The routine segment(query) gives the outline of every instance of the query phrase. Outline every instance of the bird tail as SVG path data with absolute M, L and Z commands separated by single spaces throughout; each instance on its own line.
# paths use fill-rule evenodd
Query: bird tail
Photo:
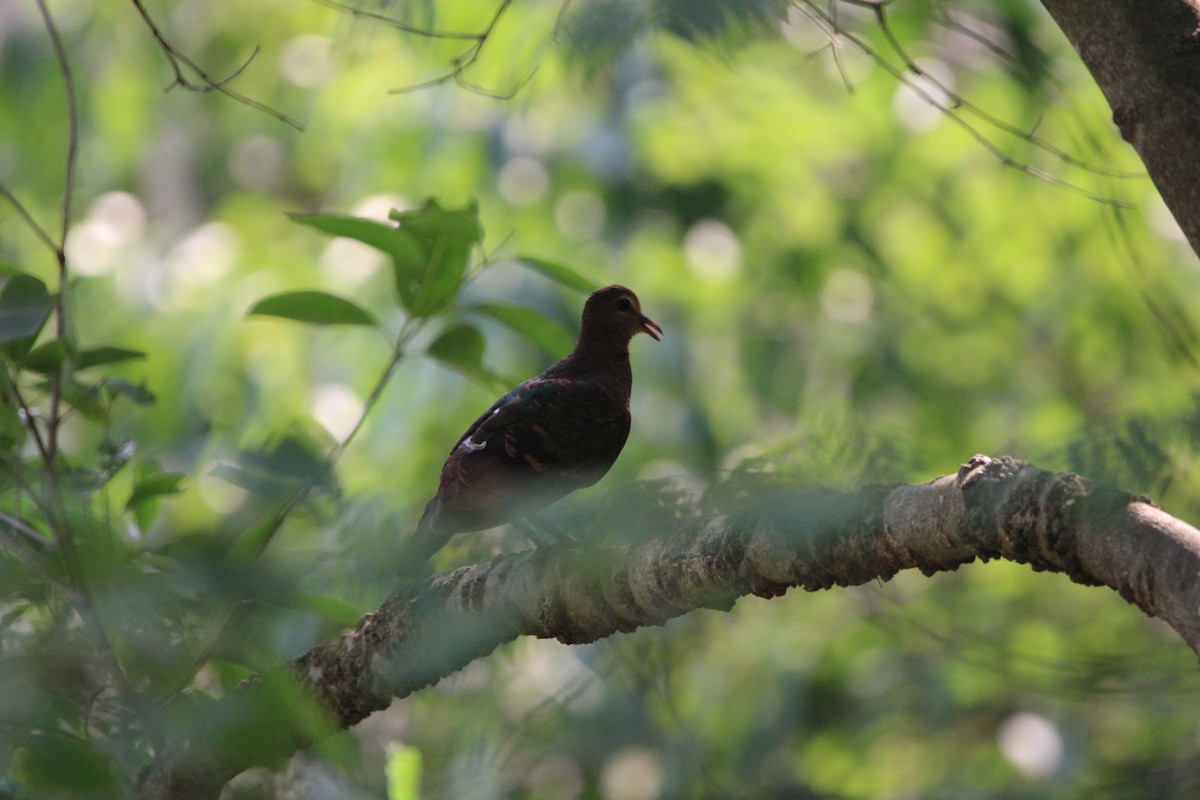
M 414 532 L 401 543 L 397 560 L 399 577 L 404 578 L 413 578 L 420 574 L 427 561 L 447 543 L 453 534 L 436 530 L 434 526 L 438 508 L 438 501 L 436 497 L 428 503 Z

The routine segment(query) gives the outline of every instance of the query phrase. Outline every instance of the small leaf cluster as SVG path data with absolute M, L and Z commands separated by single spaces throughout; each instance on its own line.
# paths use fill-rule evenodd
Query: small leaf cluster
M 0 282 L 0 655 L 2 724 L 16 733 L 0 740 L 7 775 L 19 793 L 66 797 L 84 786 L 89 797 L 122 797 L 154 756 L 183 731 L 247 749 L 289 730 L 323 724 L 308 700 L 281 684 L 268 710 L 247 709 L 244 720 L 220 718 L 211 697 L 285 657 L 263 641 L 302 614 L 331 630 L 354 623 L 361 611 L 309 589 L 278 560 L 263 557 L 271 541 L 303 510 L 326 522 L 335 521 L 338 497 L 337 460 L 355 433 L 334 444 L 299 429 L 265 444 L 240 449 L 197 476 L 176 453 L 144 454 L 128 418 L 157 400 L 151 389 L 130 377 L 147 354 L 113 343 L 83 345 L 72 324 L 73 286 L 68 280 L 63 297 L 30 272 L 5 266 Z M 329 235 L 355 239 L 387 255 L 395 288 L 389 317 L 403 320 L 394 332 L 361 301 L 309 288 L 268 296 L 254 303 L 249 313 L 321 326 L 358 326 L 384 334 L 394 348 L 353 432 L 358 430 L 419 332 L 429 329 L 423 354 L 485 384 L 498 380 L 483 366 L 484 338 L 478 319 L 496 320 L 556 356 L 571 348 L 572 338 L 557 322 L 530 308 L 512 304 L 463 302 L 463 288 L 490 262 L 480 256 L 483 232 L 474 203 L 451 210 L 429 200 L 419 209 L 393 212 L 390 223 L 337 214 L 294 214 L 294 221 Z M 196 490 L 201 480 L 234 485 L 248 498 L 209 531 L 180 532 L 164 501 Z M 573 289 L 590 290 L 591 282 L 569 268 L 532 257 L 518 263 Z
M 457 209 L 444 209 L 431 198 L 418 209 L 390 212 L 391 225 L 367 218 L 331 213 L 290 213 L 291 220 L 330 235 L 354 240 L 384 253 L 393 273 L 396 305 L 407 321 L 399 336 L 394 338 L 364 305 L 339 295 L 319 290 L 290 291 L 265 297 L 251 307 L 250 314 L 278 317 L 316 325 L 345 325 L 373 327 L 394 341 L 398 358 L 410 337 L 427 322 L 438 320 L 443 327 L 424 353 L 487 385 L 497 381 L 483 366 L 484 338 L 478 326 L 462 317 L 486 317 L 504 325 L 550 355 L 561 356 L 571 349 L 573 338 L 559 323 L 526 306 L 488 302 L 463 303 L 459 294 L 469 279 L 493 262 L 471 263 L 472 252 L 481 245 L 484 233 L 474 202 Z M 569 288 L 587 294 L 595 288 L 594 283 L 571 267 L 536 257 L 519 256 L 511 260 Z

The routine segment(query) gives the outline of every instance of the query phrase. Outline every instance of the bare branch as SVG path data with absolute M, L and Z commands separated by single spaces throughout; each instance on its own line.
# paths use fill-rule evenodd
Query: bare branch
M 891 47 L 909 72 L 923 78 L 949 98 L 953 108 L 962 108 L 1001 131 L 1022 139 L 1069 165 L 1103 176 L 1125 179 L 1147 178 L 1145 171 L 1134 172 L 1113 170 L 1092 165 L 1068 153 L 1038 137 L 1031 131 L 1025 131 L 996 117 L 952 90 L 941 81 L 919 66 L 902 45 L 892 30 L 886 15 L 885 3 L 874 6 L 877 22 Z
M 18 214 L 26 223 L 38 239 L 53 252 L 57 252 L 57 246 L 49 234 L 36 220 L 5 183 L 0 182 L 0 193 L 14 208 Z
M 354 17 L 366 19 L 384 24 L 410 34 L 433 39 L 474 41 L 479 39 L 480 34 L 476 33 L 443 31 L 410 25 L 395 18 L 378 12 L 367 10 L 339 0 L 312 0 L 318 4 L 344 12 Z
M 64 44 L 44 0 L 36 0 L 53 47 L 65 88 L 68 120 L 68 136 L 59 239 L 54 249 L 58 267 L 59 289 L 55 297 L 56 337 L 65 342 L 67 327 L 68 268 L 65 247 L 70 224 L 78 153 L 78 108 L 73 74 Z M 58 431 L 61 420 L 62 368 L 55 371 L 51 381 L 51 396 L 46 439 L 42 453 L 49 471 L 53 472 L 58 445 Z M 36 429 L 30 420 L 31 431 Z
M 1200 59 L 1196 59 L 1200 5 L 1196 0 L 1139 0 L 1135 3 L 1096 3 L 1085 0 L 1041 0 L 1044 7 L 1069 40 L 1106 98 L 1121 136 L 1136 150 L 1156 187 L 1196 253 L 1200 254 L 1200 160 L 1195 159 L 1194 148 L 1181 147 L 1179 143 L 1200 141 Z
M 286 675 L 316 696 L 338 729 L 354 725 L 378 709 L 437 681 L 520 635 L 578 644 L 664 622 L 698 608 L 729 610 L 739 596 L 777 597 L 795 586 L 811 591 L 887 579 L 908 568 L 932 575 L 980 559 L 1003 558 L 1030 565 L 1034 570 L 1061 572 L 1080 584 L 1109 586 L 1150 616 L 1159 616 L 1200 654 L 1200 532 L 1143 499 L 1095 485 L 1075 474 L 1047 472 L 1015 459 L 975 456 L 957 472 L 920 485 L 868 486 L 853 492 L 787 492 L 775 487 L 755 487 L 753 505 L 730 514 L 684 522 L 674 535 L 612 550 L 556 547 L 506 555 L 404 588 L 351 628 L 262 679 L 269 683 Z M 159 755 L 137 790 L 139 800 L 197 800 L 216 797 L 223 783 L 258 760 L 283 757 L 314 742 L 314 734 L 299 730 L 273 738 L 276 744 L 255 754 L 220 752 L 199 736 L 183 737 Z M 263 683 L 255 680 L 219 702 L 233 707 L 261 699 Z
M 305 129 L 299 122 L 277 110 L 230 88 L 228 84 L 242 73 L 250 64 L 259 52 L 257 47 L 244 63 L 224 78 L 215 78 L 179 50 L 168 40 L 152 18 L 141 0 L 131 0 L 146 25 L 165 56 L 175 76 L 173 81 L 166 87 L 167 91 L 178 86 L 188 91 L 199 92 L 217 91 L 240 103 L 266 114 L 300 131 Z M 185 75 L 184 68 L 190 71 L 199 79 L 198 83 L 191 80 Z
M 1095 167 L 1036 136 L 1033 131 L 1025 131 L 1001 120 L 954 92 L 942 82 L 930 75 L 911 59 L 891 30 L 884 11 L 891 0 L 836 0 L 853 6 L 871 9 L 888 43 L 902 63 L 903 67 L 893 65 L 865 40 L 840 26 L 836 16 L 836 4 L 833 11 L 827 11 L 817 6 L 815 0 L 792 0 L 792 5 L 811 19 L 823 21 L 822 30 L 828 36 L 836 36 L 852 43 L 886 72 L 961 128 L 997 159 L 1002 166 L 1016 169 L 1038 179 L 1101 203 L 1121 208 L 1132 207 L 1128 203 L 1100 195 L 1011 156 L 981 131 L 964 118 L 960 110 L 969 113 L 1002 132 L 1021 139 L 1065 163 L 1099 175 L 1117 178 L 1145 178 L 1143 173 L 1124 172 Z M 921 78 L 946 99 L 940 98 L 910 76 Z
M 511 4 L 513 0 L 502 0 L 497 7 L 494 15 L 482 31 L 470 37 L 474 41 L 469 47 L 451 60 L 451 67 L 449 71 L 435 78 L 415 84 L 389 90 L 389 94 L 405 94 L 440 85 L 453 81 L 461 88 L 484 97 L 501 100 L 511 99 L 528 83 L 536 72 L 536 66 L 506 92 L 497 92 L 467 80 L 464 73 L 475 64 L 489 38 Z M 440 38 L 452 38 L 447 35 Z M 323 2 L 333 0 L 317 0 Z

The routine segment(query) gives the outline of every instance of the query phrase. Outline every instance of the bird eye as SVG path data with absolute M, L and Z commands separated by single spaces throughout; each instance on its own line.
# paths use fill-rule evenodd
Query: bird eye
M 628 312 L 632 307 L 632 303 L 628 297 L 621 297 L 616 304 L 617 309 L 623 312 Z

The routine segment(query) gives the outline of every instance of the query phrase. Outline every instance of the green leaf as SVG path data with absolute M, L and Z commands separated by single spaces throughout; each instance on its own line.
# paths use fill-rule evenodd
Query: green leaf
M 12 263 L 0 257 L 0 277 L 9 278 L 26 273 Z
M 415 316 L 422 317 L 431 315 L 443 309 L 453 301 L 463 281 L 471 249 L 482 240 L 483 231 L 478 219 L 477 205 L 472 201 L 461 209 L 442 209 L 434 199 L 429 199 L 421 209 L 406 211 L 393 210 L 389 216 L 400 224 L 399 230 L 410 235 L 420 248 L 422 255 L 421 265 L 416 274 L 397 272 L 397 289 L 407 309 Z
M 535 310 L 517 305 L 483 303 L 473 306 L 469 310 L 476 311 L 492 317 L 526 338 L 553 357 L 561 357 L 570 351 L 574 344 L 574 337 L 558 323 Z
M 41 344 L 29 352 L 21 361 L 22 368 L 40 374 L 49 376 L 57 372 L 66 358 L 67 350 L 64 342 L 60 339 L 52 339 Z
M 427 349 L 426 354 L 441 361 L 483 387 L 491 391 L 501 391 L 512 385 L 512 381 L 503 379 L 481 365 L 484 348 L 484 338 L 475 326 L 463 323 L 458 323 L 447 328 Z
M 418 800 L 419 795 L 422 760 L 421 752 L 417 748 L 392 744 L 387 747 L 387 758 L 385 768 L 387 796 L 388 800 Z
M 309 486 L 335 489 L 335 484 L 326 461 L 311 445 L 292 435 L 268 448 L 241 451 L 236 462 L 220 462 L 211 470 L 210 474 L 257 495 L 277 499 L 288 499 L 297 491 Z
M 139 479 L 134 488 L 125 506 L 127 510 L 135 508 L 149 500 L 165 495 L 179 494 L 182 490 L 182 484 L 187 475 L 179 473 L 154 472 Z
M 60 735 L 33 734 L 25 737 L 24 746 L 16 752 L 14 772 L 20 775 L 23 795 L 37 797 L 87 797 L 104 800 L 121 796 L 120 782 L 111 759 L 106 756 L 101 747 L 91 742 Z
M 0 392 L 0 451 L 25 442 L 26 432 L 17 403 L 9 391 Z M 0 461 L 6 455 L 0 452 Z M 0 376 L 0 382 L 6 379 Z
M 8 279 L 0 291 L 0 343 L 15 343 L 8 349 L 13 358 L 21 358 L 26 354 L 47 320 L 54 303 L 44 283 L 31 275 L 20 274 Z
M 301 592 L 292 597 L 294 607 L 314 612 L 322 617 L 345 627 L 352 627 L 362 618 L 362 612 L 356 608 L 338 599 L 313 593 Z
M 51 375 L 58 371 L 67 357 L 67 347 L 61 339 L 53 339 L 40 344 L 26 355 L 20 363 L 23 368 L 40 374 Z M 103 346 L 82 351 L 76 359 L 76 368 L 81 369 L 133 360 L 143 360 L 147 357 L 144 352 L 109 346 Z
M 312 290 L 303 290 L 276 294 L 259 300 L 249 311 L 249 315 L 274 316 L 312 324 L 325 325 L 339 324 L 377 326 L 373 316 L 352 301 L 324 292 Z
M 416 295 L 416 287 L 424 276 L 427 259 L 426 254 L 411 233 L 396 227 L 365 218 L 339 214 L 288 214 L 289 218 L 296 222 L 330 234 L 355 240 L 388 254 L 392 262 L 397 289 L 405 306 L 409 307 Z
M 110 398 L 125 397 L 137 405 L 142 406 L 152 405 L 156 399 L 155 395 L 143 384 L 134 384 L 129 381 L 118 378 L 106 378 L 101 381 L 101 385 Z
M 350 215 L 317 213 L 309 214 L 289 213 L 288 217 L 297 223 L 311 227 L 326 233 L 355 240 L 388 254 L 394 258 L 407 262 L 420 263 L 421 255 L 417 244 L 408 232 L 404 232 L 393 226 L 369 219 Z
M 79 354 L 77 366 L 80 369 L 134 360 L 145 360 L 147 357 L 145 352 L 111 346 L 102 346 L 85 350 Z
M 86 384 L 73 380 L 68 379 L 64 383 L 62 394 L 64 400 L 85 418 L 94 421 L 102 421 L 108 418 L 108 410 L 102 399 L 101 386 L 93 384 Z M 45 391 L 49 391 L 48 385 Z
M 427 354 L 461 371 L 468 372 L 476 372 L 482 370 L 482 359 L 485 347 L 483 336 L 477 328 L 465 323 L 458 323 L 445 329 L 427 349 Z
M 139 477 L 125 506 L 126 511 L 132 512 L 140 529 L 147 530 L 152 525 L 158 510 L 158 501 L 162 496 L 179 494 L 182 490 L 182 484 L 187 476 L 181 473 L 171 473 L 161 472 L 157 464 L 152 462 L 142 464 Z
M 561 264 L 530 256 L 518 255 L 515 260 L 519 263 L 567 287 L 588 295 L 598 287 L 597 283 L 574 269 Z

